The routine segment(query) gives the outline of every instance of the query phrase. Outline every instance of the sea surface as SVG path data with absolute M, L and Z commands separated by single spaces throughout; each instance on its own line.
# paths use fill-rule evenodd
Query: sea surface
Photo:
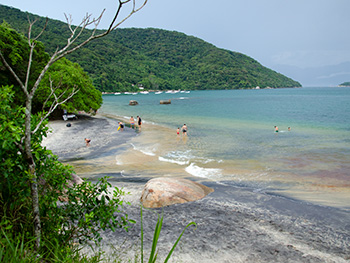
M 156 94 L 152 92 L 148 94 L 137 94 L 103 95 L 103 103 L 100 114 L 123 120 L 127 125 L 126 129 L 134 128 L 137 135 L 114 156 L 106 158 L 111 170 L 127 177 L 139 177 L 178 176 L 225 185 L 245 188 L 255 192 L 271 193 L 315 204 L 336 207 L 350 211 L 350 88 L 342 87 L 310 87 L 306 88 L 281 89 L 198 91 Z M 129 126 L 130 116 L 142 118 L 142 128 Z M 177 135 L 176 129 L 184 124 L 188 126 L 187 136 Z M 129 100 L 136 100 L 139 105 L 129 106 Z M 160 104 L 160 100 L 171 100 L 171 104 Z M 274 126 L 278 126 L 279 132 L 274 132 Z

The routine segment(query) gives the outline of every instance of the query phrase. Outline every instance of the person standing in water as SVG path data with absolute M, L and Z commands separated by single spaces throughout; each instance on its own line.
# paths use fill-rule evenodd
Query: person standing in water
M 180 128 L 178 126 L 177 131 L 177 135 L 181 134 L 180 133 Z
M 278 127 L 276 126 L 274 126 L 275 132 L 278 133 Z
M 188 135 L 187 134 L 187 131 L 188 129 L 186 124 L 185 123 L 182 127 L 182 131 L 184 136 Z
M 142 122 L 141 118 L 139 117 L 141 116 L 137 116 L 137 120 L 139 128 L 141 128 Z
M 131 128 L 134 128 L 135 122 L 135 121 L 133 117 L 134 116 L 131 116 L 130 121 Z

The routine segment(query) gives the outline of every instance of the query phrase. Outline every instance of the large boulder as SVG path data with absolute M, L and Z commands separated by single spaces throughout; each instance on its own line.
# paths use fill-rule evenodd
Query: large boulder
M 141 197 L 141 201 L 144 207 L 149 208 L 154 208 L 172 205 L 172 204 L 183 203 L 187 202 L 194 201 L 201 199 L 210 193 L 214 191 L 213 189 L 201 184 L 191 181 L 187 179 L 179 178 L 155 178 L 148 181 L 145 186 L 142 192 Z

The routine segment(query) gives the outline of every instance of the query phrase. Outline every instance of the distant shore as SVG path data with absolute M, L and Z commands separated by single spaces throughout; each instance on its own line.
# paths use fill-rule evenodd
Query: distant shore
M 214 188 L 215 192 L 198 201 L 166 207 L 162 209 L 144 210 L 145 251 L 149 250 L 152 237 L 157 218 L 156 213 L 164 213 L 164 224 L 159 243 L 159 259 L 164 260 L 165 256 L 185 226 L 192 221 L 197 222 L 197 229 L 188 228 L 173 254 L 171 262 L 350 262 L 350 213 L 339 209 L 309 204 L 269 193 L 263 193 L 255 192 L 251 189 L 228 186 L 209 182 L 207 186 Z M 53 132 L 45 139 L 43 144 L 55 154 L 59 156 L 60 160 L 68 164 L 77 160 L 84 160 L 85 169 L 78 169 L 84 174 L 77 174 L 84 177 L 89 174 L 89 168 L 87 164 L 94 165 L 97 157 L 102 158 L 104 153 L 109 151 L 114 153 L 123 150 L 123 145 L 138 134 L 134 130 L 127 127 L 123 132 L 115 132 L 118 126 L 117 120 L 99 115 L 95 117 L 78 116 L 78 120 L 65 122 L 60 120 L 50 122 L 50 126 Z M 121 230 L 114 233 L 110 232 L 103 233 L 104 239 L 102 248 L 106 253 L 106 257 L 114 254 L 116 250 L 125 261 L 133 260 L 140 244 L 140 212 L 139 199 L 143 186 L 149 178 L 140 176 L 134 177 L 120 177 L 109 180 L 114 186 L 123 187 L 125 191 L 132 193 L 125 198 L 131 202 L 131 206 L 125 206 L 129 216 L 138 222 L 127 233 Z M 91 143 L 90 147 L 85 146 L 84 138 L 91 138 Z M 101 173 L 88 176 L 93 180 L 105 174 Z M 85 248 L 86 254 L 91 252 L 89 248 Z M 67 127 L 68 122 L 72 125 Z

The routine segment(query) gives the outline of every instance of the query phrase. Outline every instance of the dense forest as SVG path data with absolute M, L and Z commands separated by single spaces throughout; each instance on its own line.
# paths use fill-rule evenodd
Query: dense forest
M 348 87 L 350 87 L 350 82 L 345 82 L 343 83 L 338 86 L 342 86 L 343 88 L 343 86 Z
M 95 87 L 101 91 L 108 92 L 137 90 L 141 85 L 147 89 L 161 90 L 172 89 L 192 90 L 197 89 L 242 89 L 259 87 L 266 88 L 301 87 L 300 83 L 263 66 L 255 60 L 243 54 L 218 48 L 213 45 L 193 36 L 188 36 L 182 33 L 152 28 L 144 29 L 130 28 L 126 29 L 118 29 L 106 37 L 91 43 L 66 58 L 79 64 L 90 76 Z M 19 32 L 27 35 L 29 17 L 38 19 L 34 30 L 40 30 L 46 19 L 11 7 L 0 5 L 0 14 L 3 20 Z M 59 46 L 63 46 L 69 35 L 68 25 L 58 20 L 49 19 L 47 29 L 40 39 L 44 44 L 47 52 L 52 53 Z

